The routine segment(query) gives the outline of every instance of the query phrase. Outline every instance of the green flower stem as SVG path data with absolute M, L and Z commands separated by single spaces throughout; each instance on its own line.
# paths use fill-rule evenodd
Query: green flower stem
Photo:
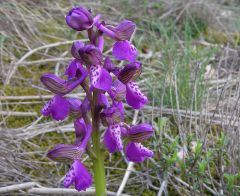
M 94 183 L 95 181 L 96 196 L 106 196 L 106 188 L 105 175 L 104 162 L 104 158 L 101 146 L 100 138 L 99 121 L 99 114 L 97 113 L 95 105 L 97 100 L 97 91 L 94 90 L 93 95 L 92 103 L 91 104 L 92 124 L 92 128 L 93 130 L 92 135 L 93 151 L 95 155 L 95 156 L 93 159 Z

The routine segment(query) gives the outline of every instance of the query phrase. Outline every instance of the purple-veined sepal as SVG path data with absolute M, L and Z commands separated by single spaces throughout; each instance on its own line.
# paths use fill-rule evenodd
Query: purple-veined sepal
M 120 121 L 123 122 L 124 122 L 124 106 L 123 102 L 113 101 L 112 107 L 115 107 L 119 110 L 120 114 Z
M 125 99 L 126 95 L 126 85 L 125 85 L 120 81 L 118 79 L 113 82 L 111 87 L 109 91 L 108 92 L 108 93 L 113 100 L 118 101 L 123 101 Z
M 48 116 L 51 115 L 53 119 L 58 120 L 64 120 L 66 118 L 70 111 L 70 106 L 68 101 L 63 98 L 63 97 L 59 95 L 55 95 L 52 99 L 45 104 L 41 111 L 41 112 L 44 116 Z
M 112 107 L 107 108 L 103 110 L 100 114 L 100 116 L 102 123 L 104 126 L 108 126 L 114 124 L 120 123 L 122 120 L 122 115 L 120 109 L 117 107 L 112 106 Z
M 100 90 L 107 91 L 111 88 L 112 82 L 112 78 L 108 71 L 99 65 L 92 65 L 90 68 L 90 80 L 92 87 L 96 88 Z
M 45 74 L 41 76 L 41 82 L 52 92 L 59 95 L 64 95 L 71 92 L 73 90 L 84 81 L 87 76 L 87 72 L 84 72 L 81 76 L 80 78 L 73 78 L 66 81 L 53 74 Z
M 80 145 L 81 143 L 81 142 L 85 136 L 87 131 L 86 129 L 86 125 L 83 119 L 77 119 L 74 121 L 75 135 L 75 145 Z
M 138 143 L 130 142 L 127 146 L 125 151 L 126 153 L 127 159 L 130 161 L 137 163 L 139 163 L 143 161 L 147 158 L 149 158 L 153 156 L 153 151 L 152 151 L 145 147 L 140 143 Z
M 124 68 L 120 71 L 118 75 L 118 79 L 123 83 L 126 84 L 132 80 L 134 80 L 138 78 L 141 73 L 142 68 L 141 64 L 137 62 L 133 62 L 133 63 L 128 64 L 124 66 Z
M 104 143 L 106 147 L 110 153 L 113 153 L 117 151 L 121 151 L 123 148 L 123 144 L 121 138 L 121 128 L 119 124 L 112 124 L 114 125 L 110 125 L 107 129 L 104 136 Z
M 84 120 L 82 119 L 77 119 L 74 121 L 75 135 L 75 143 L 73 144 L 59 144 L 54 148 L 48 152 L 47 157 L 51 159 L 52 160 L 60 162 L 68 160 L 71 160 L 80 159 L 82 155 L 85 151 L 87 145 L 91 135 L 92 129 L 91 125 L 89 124 L 85 124 Z
M 82 103 L 79 99 L 75 98 L 67 98 L 68 104 L 69 102 L 70 110 L 70 115 L 75 118 L 80 118 L 82 117 L 82 113 L 81 108 Z
M 92 177 L 91 175 L 81 162 L 78 160 L 74 160 L 65 178 L 63 183 L 64 187 L 68 188 L 71 184 L 73 184 L 75 185 L 75 189 L 79 191 L 85 190 L 92 185 Z
M 84 48 L 84 43 L 80 41 L 74 41 L 71 48 L 71 53 L 73 57 L 79 60 L 81 60 L 81 55 L 80 57 L 79 51 L 83 46 Z
M 141 123 L 143 124 L 139 124 L 131 127 L 127 132 L 127 137 L 133 142 L 142 142 L 146 140 L 147 139 L 152 136 L 153 132 L 153 130 L 152 126 L 146 123 Z
M 126 100 L 128 105 L 135 109 L 139 109 L 143 107 L 147 102 L 148 104 L 148 99 L 140 90 L 138 86 L 135 82 L 132 81 L 130 82 L 126 85 Z
M 130 40 L 131 37 L 134 31 L 136 26 L 134 22 L 128 20 L 124 20 L 120 22 L 116 27 L 108 26 L 107 27 L 115 33 L 115 39 L 119 41 L 122 40 Z
M 85 151 L 85 149 L 81 147 L 75 145 L 69 144 L 58 144 L 58 145 L 47 153 L 47 157 L 52 160 L 58 162 L 63 162 L 71 160 L 80 159 L 82 155 Z
M 126 60 L 130 62 L 135 62 L 137 57 L 137 50 L 134 46 L 134 45 L 130 43 L 130 42 L 126 40 L 127 41 L 120 41 L 116 42 L 113 46 L 112 53 L 114 57 L 118 60 Z
M 78 146 L 84 149 L 85 149 L 90 138 L 92 132 L 92 128 L 90 124 L 86 124 L 83 119 L 77 119 L 74 121 L 75 135 L 76 137 L 74 145 Z

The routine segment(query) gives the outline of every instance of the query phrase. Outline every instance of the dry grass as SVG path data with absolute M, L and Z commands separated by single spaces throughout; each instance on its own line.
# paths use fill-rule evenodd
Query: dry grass
M 130 195 L 206 195 L 237 195 L 240 187 L 240 174 L 239 170 L 240 160 L 240 60 L 240 28 L 239 1 L 161 1 L 107 1 L 103 4 L 98 1 L 89 2 L 85 1 L 80 4 L 90 7 L 95 12 L 101 12 L 107 21 L 111 20 L 113 24 L 126 17 L 135 21 L 138 25 L 138 30 L 133 41 L 140 51 L 140 59 L 144 64 L 143 74 L 139 83 L 151 99 L 151 104 L 138 113 L 134 115 L 131 110 L 127 110 L 127 120 L 137 122 L 149 121 L 153 124 L 156 132 L 153 140 L 149 144 L 155 151 L 154 158 L 140 165 L 131 166 L 132 173 L 126 178 L 127 182 L 123 192 Z M 55 193 L 69 194 L 59 189 L 46 189 L 46 187 L 62 187 L 62 178 L 68 166 L 51 162 L 44 157 L 46 153 L 54 144 L 73 140 L 73 125 L 69 119 L 63 122 L 54 122 L 41 116 L 39 111 L 43 103 L 51 98 L 51 94 L 39 83 L 39 78 L 42 73 L 52 72 L 62 76 L 65 67 L 71 58 L 69 48 L 72 42 L 77 39 L 84 39 L 85 35 L 70 31 L 65 24 L 64 17 L 69 8 L 78 4 L 76 0 L 66 1 L 62 0 L 36 1 L 26 0 L 22 1 L 13 0 L 0 2 L 0 113 L 1 117 L 0 126 L 1 135 L 0 140 L 0 186 L 6 188 L 1 190 L 10 191 L 4 186 L 20 184 L 27 182 L 35 182 L 35 184 L 29 184 L 15 187 L 16 194 L 25 195 L 27 189 L 32 191 L 28 194 L 37 195 L 41 193 L 35 191 L 56 191 Z M 106 154 L 107 181 L 109 190 L 117 192 L 124 176 L 128 164 L 123 154 L 118 154 L 111 157 Z M 193 142 L 201 144 L 198 153 L 190 149 Z M 186 148 L 185 157 L 181 160 L 177 157 L 177 153 Z M 71 96 L 83 97 L 82 92 L 76 91 Z M 200 166 L 206 161 L 204 172 L 200 173 Z M 88 157 L 84 157 L 86 162 L 90 163 Z M 104 52 L 109 55 L 109 50 Z

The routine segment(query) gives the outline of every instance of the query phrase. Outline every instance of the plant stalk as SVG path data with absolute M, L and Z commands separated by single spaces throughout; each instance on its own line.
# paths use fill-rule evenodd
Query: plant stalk
M 99 111 L 96 110 L 97 95 L 97 91 L 95 89 L 93 92 L 93 97 L 91 105 L 92 123 L 92 128 L 93 130 L 92 135 L 93 151 L 95 155 L 94 159 L 93 157 L 93 162 L 94 180 L 95 184 L 96 196 L 106 196 L 106 188 L 105 175 L 104 162 L 104 158 L 101 146 L 100 138 L 99 121 Z

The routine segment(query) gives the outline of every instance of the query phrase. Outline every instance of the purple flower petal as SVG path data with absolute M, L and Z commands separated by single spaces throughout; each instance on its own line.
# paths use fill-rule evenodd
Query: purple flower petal
M 121 122 L 124 122 L 124 106 L 122 102 L 113 101 L 113 107 L 115 107 L 119 110 L 120 114 L 120 118 Z
M 128 132 L 126 128 L 122 126 L 121 127 L 121 133 L 122 137 L 128 137 L 128 133 L 126 132 Z
M 135 63 L 131 63 L 127 65 L 125 65 L 125 67 L 119 72 L 118 77 L 118 78 L 122 83 L 126 84 L 132 80 L 135 80 L 141 73 L 141 64 L 137 62 L 133 62 Z
M 85 190 L 89 187 L 90 187 L 92 183 L 92 179 L 91 175 L 84 166 L 79 160 L 74 160 L 74 161 L 71 167 L 64 180 L 64 184 L 63 182 L 64 187 L 68 188 L 71 184 L 75 184 L 75 186 L 76 190 L 80 191 Z
M 79 99 L 75 98 L 67 98 L 68 104 L 69 102 L 70 110 L 70 115 L 75 118 L 81 118 L 82 114 L 81 107 L 82 103 Z
M 76 139 L 76 140 L 81 141 L 83 137 L 84 138 L 85 137 L 87 129 L 86 131 L 86 125 L 83 119 L 76 119 L 74 122 L 75 133 Z
M 115 141 L 112 136 L 110 131 L 107 130 L 105 133 L 104 138 L 104 142 L 105 146 L 111 154 L 112 153 L 113 153 L 117 151 L 117 146 Z
M 59 95 L 64 95 L 72 91 L 73 90 L 80 84 L 84 81 L 87 75 L 87 72 L 82 73 L 82 74 L 80 78 L 76 78 L 70 79 L 66 81 L 53 74 L 45 74 L 41 76 L 41 82 L 52 92 Z
M 93 17 L 89 11 L 86 8 L 82 7 L 76 7 L 71 9 L 66 17 L 66 22 L 68 25 L 70 27 L 75 30 L 79 31 L 86 30 L 92 27 L 93 23 Z
M 136 125 L 131 127 L 128 131 L 128 135 L 129 139 L 133 142 L 140 142 L 144 141 L 150 137 L 151 137 L 153 133 L 153 129 L 152 126 L 146 123 L 141 123 L 143 124 Z
M 100 51 L 103 52 L 104 44 L 104 39 L 103 35 L 99 35 L 101 36 L 98 36 L 97 43 L 97 45 Z
M 131 144 L 130 142 L 126 148 L 126 155 L 129 161 L 130 161 L 134 162 L 139 163 L 145 160 L 146 158 L 151 157 L 153 156 L 153 152 L 147 148 L 145 147 L 140 143 L 135 143 L 131 142 Z
M 123 144 L 121 138 L 121 129 L 119 125 L 117 124 L 113 125 L 110 125 L 106 131 L 105 135 L 104 136 L 104 143 L 109 152 L 112 153 L 116 151 L 119 151 L 123 149 Z
M 106 57 L 104 61 L 104 65 L 103 66 L 106 70 L 110 72 L 114 70 L 115 68 L 115 66 L 112 62 L 109 57 Z
M 86 70 L 85 70 L 79 60 L 75 59 L 69 64 L 70 65 L 66 68 L 65 72 L 65 75 L 67 75 L 69 80 L 70 79 L 77 77 L 78 78 L 79 78 L 86 72 L 88 71 Z
M 136 83 L 131 81 L 127 84 L 126 93 L 126 100 L 128 104 L 129 105 L 135 109 L 139 109 L 143 107 L 147 102 L 148 104 L 148 100 L 147 98 L 140 90 Z
M 80 41 L 76 41 L 74 42 L 73 43 L 71 49 L 71 53 L 73 57 L 79 60 L 81 60 L 81 56 L 79 54 L 79 50 L 84 47 L 84 43 Z
M 95 106 L 99 109 L 97 110 L 101 110 L 101 109 L 109 107 L 109 103 L 106 95 L 102 93 L 99 93 L 97 99 L 97 106 Z
M 95 25 L 98 29 L 99 30 L 108 36 L 113 39 L 117 39 L 118 40 L 116 36 L 116 33 L 115 33 L 109 28 L 106 27 L 104 22 L 99 22 L 99 18 L 100 20 L 99 16 L 96 16 L 95 19 L 94 23 Z
M 112 62 L 109 57 L 106 57 L 104 63 L 103 67 L 109 72 L 112 72 L 116 77 L 120 71 L 120 68 L 116 67 Z
M 128 41 L 120 41 L 116 42 L 113 46 L 113 48 L 112 53 L 114 57 L 118 60 L 126 60 L 131 62 L 135 62 L 137 57 L 137 51 L 135 47 Z
M 81 108 L 82 114 L 86 114 L 89 110 L 90 112 L 91 107 L 90 109 L 90 103 L 88 97 L 86 96 L 82 103 Z
M 101 90 L 108 91 L 110 88 L 112 84 L 112 78 L 108 71 L 104 69 L 104 68 L 99 65 L 95 65 L 90 67 L 90 75 L 91 85 L 96 88 Z
M 61 120 L 65 119 L 68 114 L 69 114 L 70 108 L 68 101 L 66 100 L 62 97 L 58 95 L 55 95 L 50 101 L 45 104 L 41 111 L 41 112 L 44 116 L 48 116 L 50 115 L 56 120 Z
M 90 138 L 92 130 L 92 128 L 90 124 L 85 124 L 84 120 L 82 119 L 76 119 L 74 122 L 75 133 L 76 137 L 74 145 L 75 143 L 75 145 L 80 147 L 84 149 L 85 149 Z
M 48 152 L 47 157 L 52 160 L 55 161 L 59 162 L 63 162 L 67 160 L 71 160 L 80 159 L 85 150 L 84 148 L 78 147 L 74 145 L 62 144 L 60 144 Z
M 119 101 L 123 101 L 125 99 L 126 95 L 126 85 L 124 85 L 121 81 L 117 80 L 115 80 L 112 84 L 111 88 L 108 92 L 108 93 L 111 97 L 114 100 Z

